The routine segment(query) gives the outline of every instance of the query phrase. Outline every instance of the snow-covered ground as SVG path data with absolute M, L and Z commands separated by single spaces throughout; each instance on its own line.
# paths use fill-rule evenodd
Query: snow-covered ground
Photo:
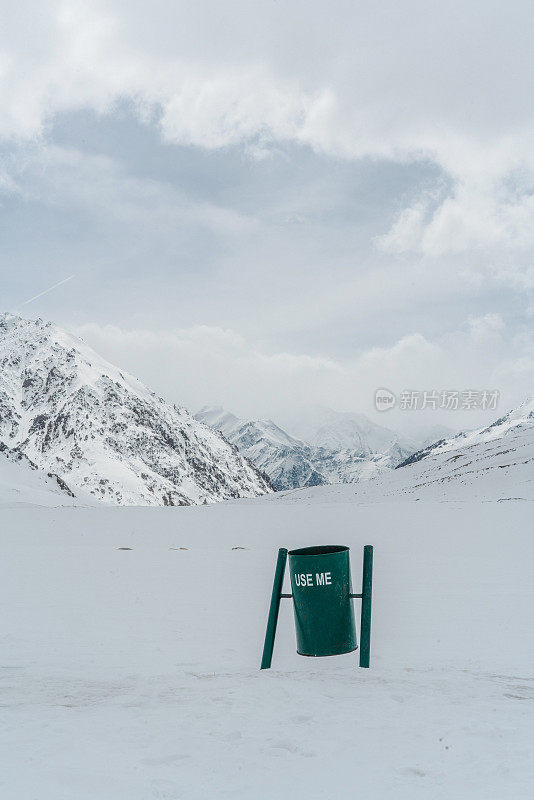
M 446 500 L 404 495 L 370 501 L 358 496 L 355 486 L 328 486 L 283 495 L 190 508 L 0 508 L 2 523 L 0 661 L 2 720 L 0 728 L 0 797 L 4 800 L 212 800 L 217 797 L 256 800 L 356 797 L 393 800 L 526 800 L 534 795 L 534 607 L 532 501 Z M 277 547 L 340 542 L 351 546 L 354 584 L 359 582 L 363 544 L 376 545 L 371 670 L 359 670 L 357 654 L 323 659 L 296 656 L 291 601 L 283 601 L 272 671 L 258 671 Z

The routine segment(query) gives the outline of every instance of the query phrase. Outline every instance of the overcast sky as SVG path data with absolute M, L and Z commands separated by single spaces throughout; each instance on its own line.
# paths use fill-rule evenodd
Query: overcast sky
M 171 400 L 196 409 L 206 403 L 219 403 L 244 416 L 274 416 L 315 401 L 340 410 L 372 411 L 374 389 L 500 389 L 503 410 L 534 391 L 534 47 L 534 5 L 530 2 L 360 2 L 299 0 L 184 2 L 178 0 L 4 3 L 0 31 L 0 104 L 1 304 L 4 309 L 52 320 L 82 335 L 93 346 Z M 391 426 L 439 421 L 456 428 L 490 420 L 496 415 L 453 412 L 390 412 L 379 418 Z M 24 302 L 73 274 L 73 278 L 31 302 Z

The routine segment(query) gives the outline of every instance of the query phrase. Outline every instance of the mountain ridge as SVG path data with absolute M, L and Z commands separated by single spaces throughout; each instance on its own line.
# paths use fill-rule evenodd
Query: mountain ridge
M 430 456 L 456 450 L 463 447 L 467 448 L 496 440 L 506 435 L 516 427 L 534 426 L 534 397 L 528 397 L 516 408 L 511 410 L 504 415 L 488 425 L 474 430 L 462 431 L 452 437 L 441 439 L 412 454 L 402 462 L 397 465 L 397 469 L 417 463 Z
M 242 420 L 221 406 L 204 406 L 195 417 L 223 433 L 233 443 L 260 469 L 267 474 L 278 491 L 283 490 L 315 486 L 339 482 L 354 483 L 372 478 L 391 468 L 404 459 L 410 452 L 395 433 L 372 422 L 363 415 L 342 414 L 328 410 L 328 424 L 318 428 L 317 435 L 312 442 L 298 438 L 271 420 Z M 335 423 L 339 419 L 342 423 L 336 428 Z M 383 450 L 376 450 L 382 444 Z
M 11 314 L 2 314 L 0 320 L 0 440 L 9 450 L 23 454 L 43 471 L 57 474 L 75 492 L 80 489 L 108 503 L 142 505 L 188 505 L 240 497 L 254 497 L 272 490 L 264 476 L 222 436 L 193 418 L 185 408 L 169 404 L 131 375 L 106 361 L 81 340 L 52 324 L 41 320 L 26 320 Z
M 336 502 L 341 498 L 362 504 L 377 503 L 392 500 L 454 502 L 468 503 L 474 500 L 498 503 L 517 501 L 534 502 L 534 402 L 528 398 L 519 406 L 483 428 L 464 432 L 418 451 L 397 468 L 376 476 L 376 480 L 359 482 L 357 486 L 320 486 L 314 490 L 305 488 L 299 491 L 282 493 L 276 500 L 287 503 Z

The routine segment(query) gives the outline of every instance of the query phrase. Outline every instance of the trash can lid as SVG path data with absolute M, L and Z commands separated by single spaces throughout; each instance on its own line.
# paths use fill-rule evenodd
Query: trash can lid
M 289 555 L 306 556 L 308 555 L 312 556 L 323 555 L 341 552 L 350 550 L 348 546 L 336 545 L 324 545 L 322 546 L 315 546 L 296 549 L 289 551 Z

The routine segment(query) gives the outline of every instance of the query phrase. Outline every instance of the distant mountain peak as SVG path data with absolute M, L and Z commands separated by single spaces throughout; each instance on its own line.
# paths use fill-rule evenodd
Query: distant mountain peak
M 278 490 L 307 487 L 331 483 L 355 483 L 375 476 L 390 469 L 405 458 L 415 448 L 408 448 L 400 441 L 395 433 L 374 423 L 362 414 L 344 414 L 315 406 L 303 416 L 304 421 L 303 430 L 307 431 L 310 437 L 297 437 L 272 420 L 242 420 L 220 406 L 206 406 L 195 414 L 196 418 L 220 430 L 249 459 L 268 476 Z

